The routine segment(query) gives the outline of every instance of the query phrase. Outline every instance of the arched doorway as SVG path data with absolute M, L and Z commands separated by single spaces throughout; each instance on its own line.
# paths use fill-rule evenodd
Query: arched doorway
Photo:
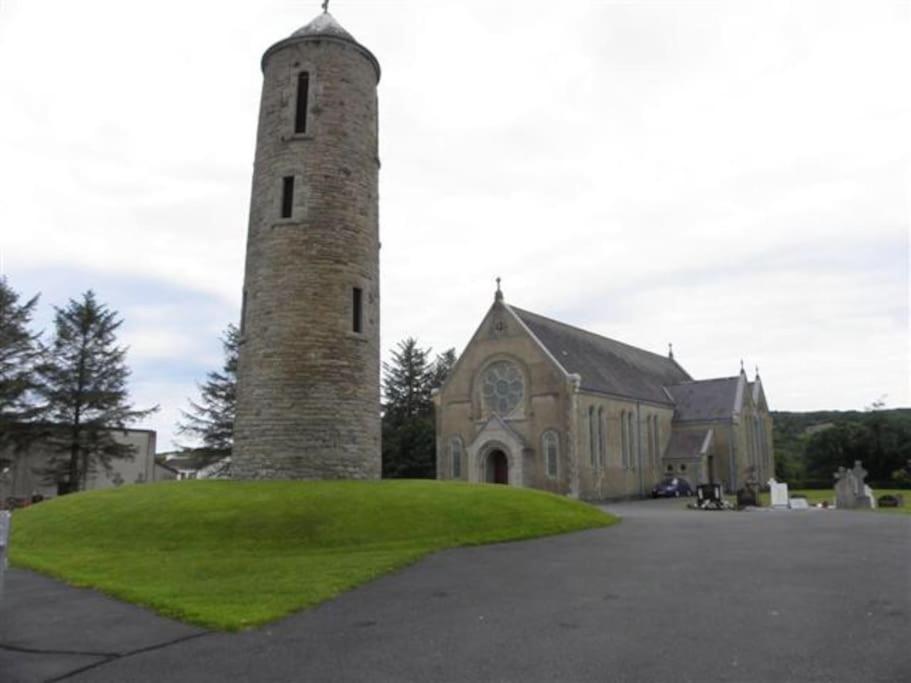
M 499 449 L 494 449 L 487 455 L 486 472 L 486 480 L 489 483 L 502 484 L 508 484 L 508 461 L 505 453 Z

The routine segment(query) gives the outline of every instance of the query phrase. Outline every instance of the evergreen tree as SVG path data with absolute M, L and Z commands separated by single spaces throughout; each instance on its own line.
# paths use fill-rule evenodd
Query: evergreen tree
M 432 389 L 439 389 L 451 372 L 455 364 L 457 359 L 454 348 L 451 348 L 441 354 L 437 355 L 433 365 L 432 371 L 431 384 Z
M 183 420 L 178 424 L 178 433 L 191 436 L 202 442 L 205 458 L 214 460 L 230 454 L 233 444 L 233 431 L 236 408 L 237 365 L 240 335 L 239 329 L 233 324 L 229 324 L 225 330 L 221 339 L 225 358 L 222 372 L 208 372 L 206 381 L 199 386 L 201 399 L 198 403 L 189 399 L 190 411 L 182 411 Z
M 382 384 L 385 401 L 383 408 L 382 439 L 383 476 L 389 478 L 431 478 L 435 475 L 434 436 L 430 391 L 431 369 L 428 362 L 429 350 L 421 349 L 412 337 L 398 343 L 398 349 L 392 352 L 392 362 L 383 364 L 384 375 Z
M 34 334 L 28 329 L 38 299 L 37 295 L 23 304 L 19 304 L 19 296 L 9 285 L 5 277 L 0 277 L 0 469 L 8 463 L 3 462 L 3 454 L 25 447 L 31 439 L 38 435 L 34 424 L 41 412 L 35 400 L 36 379 L 35 368 L 42 351 L 38 333 Z
M 116 345 L 116 333 L 123 322 L 116 313 L 97 301 L 91 289 L 79 301 L 71 299 L 66 308 L 55 308 L 54 334 L 48 359 L 39 366 L 40 390 L 45 402 L 48 417 L 56 424 L 49 437 L 55 448 L 45 475 L 50 482 L 64 483 L 67 492 L 84 488 L 88 474 L 100 466 L 109 471 L 114 459 L 132 459 L 136 448 L 115 441 L 113 434 L 157 410 L 157 406 L 147 410 L 137 410 L 129 402 L 127 383 L 130 372 L 125 362 L 126 348 Z
M 455 362 L 454 349 L 438 356 L 434 362 L 430 363 L 430 349 L 421 349 L 414 338 L 409 338 L 398 343 L 398 349 L 392 352 L 392 363 L 384 363 L 383 391 L 385 399 L 382 424 L 383 454 L 383 476 L 389 478 L 434 478 L 436 473 L 435 436 L 432 390 L 439 387 L 445 379 Z

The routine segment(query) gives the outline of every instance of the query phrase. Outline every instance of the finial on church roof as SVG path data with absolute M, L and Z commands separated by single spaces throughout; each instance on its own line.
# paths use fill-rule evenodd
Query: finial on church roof
M 322 3 L 322 8 L 324 13 L 328 13 L 328 8 L 329 0 L 324 0 Z
M 498 275 L 496 278 L 496 286 L 497 284 L 495 295 L 495 301 L 503 301 L 503 294 L 501 290 L 501 279 Z
M 755 366 L 755 376 L 758 380 L 759 376 L 759 368 L 757 363 Z
M 673 360 L 674 358 L 673 348 L 672 343 L 668 342 L 668 355 L 669 359 Z

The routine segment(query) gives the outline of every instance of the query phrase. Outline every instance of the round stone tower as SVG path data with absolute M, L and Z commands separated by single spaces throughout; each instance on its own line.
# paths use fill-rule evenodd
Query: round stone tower
M 379 328 L 378 145 L 377 86 L 381 70 L 374 56 L 326 13 L 268 49 L 261 60 L 264 77 L 256 146 L 246 257 L 232 470 L 234 478 L 379 478 L 381 471 L 379 378 Z

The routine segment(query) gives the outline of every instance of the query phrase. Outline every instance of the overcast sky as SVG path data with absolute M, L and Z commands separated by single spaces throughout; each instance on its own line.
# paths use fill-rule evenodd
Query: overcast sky
M 909 406 L 909 127 L 911 116 L 911 2 L 814 2 L 379 1 L 333 0 L 329 8 L 338 21 L 377 55 L 384 71 L 380 85 L 382 345 L 386 351 L 407 335 L 438 351 L 463 348 L 492 301 L 495 276 L 501 276 L 507 302 L 662 354 L 673 341 L 676 358 L 696 379 L 735 375 L 742 357 L 751 375 L 757 363 L 773 410 L 860 409 L 884 395 L 889 406 Z M 162 407 L 144 426 L 159 430 L 159 452 L 172 447 L 175 420 L 205 373 L 221 365 L 220 332 L 238 318 L 263 51 L 320 13 L 318 0 L 201 1 L 0 0 L 0 251 L 3 273 L 23 296 L 42 293 L 38 323 L 47 330 L 53 309 L 89 288 L 123 315 L 135 403 Z

